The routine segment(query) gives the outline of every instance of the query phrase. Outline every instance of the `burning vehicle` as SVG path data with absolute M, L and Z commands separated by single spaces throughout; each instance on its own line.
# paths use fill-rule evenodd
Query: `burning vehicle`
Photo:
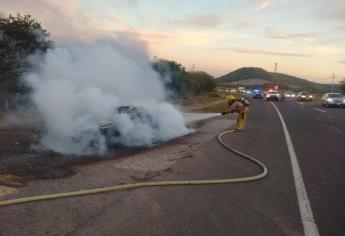
M 118 149 L 127 146 L 123 141 L 125 134 L 122 133 L 120 128 L 121 124 L 117 123 L 114 119 L 114 121 L 101 121 L 98 126 L 98 130 L 83 130 L 78 137 L 72 137 L 72 142 L 81 144 L 89 150 L 83 150 L 89 153 L 107 151 L 114 149 Z M 115 109 L 114 113 L 120 115 L 127 115 L 130 120 L 135 124 L 143 125 L 148 128 L 154 132 L 159 130 L 159 124 L 154 120 L 153 116 L 148 113 L 143 107 L 129 106 L 122 106 Z M 160 143 L 160 141 L 157 135 L 153 135 L 152 145 Z M 106 148 L 106 150 L 100 150 L 102 146 Z M 135 146 L 146 146 L 144 145 L 134 145 Z
M 155 122 L 153 118 L 145 109 L 141 107 L 129 106 L 122 106 L 117 108 L 117 112 L 120 114 L 128 114 L 130 119 L 134 123 L 144 124 L 150 127 L 154 131 L 159 129 L 159 125 Z M 113 121 L 109 122 L 104 122 L 104 121 L 100 123 L 100 133 L 104 136 L 107 148 L 110 149 L 117 148 L 122 146 L 120 139 L 123 134 L 121 132 L 117 124 Z M 159 143 L 159 140 L 153 140 L 154 145 L 155 144 Z

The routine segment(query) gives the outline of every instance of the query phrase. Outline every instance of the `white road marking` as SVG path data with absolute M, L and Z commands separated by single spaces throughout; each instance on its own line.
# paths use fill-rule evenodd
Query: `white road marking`
M 319 111 L 322 112 L 327 112 L 318 108 L 314 108 L 314 109 Z
M 296 154 L 285 122 L 280 112 L 276 106 L 271 102 L 277 113 L 279 117 L 283 128 L 288 149 L 290 157 L 292 169 L 295 185 L 299 207 L 302 222 L 305 236 L 319 236 L 318 228 L 315 222 L 314 218 L 306 190 Z
M 299 102 L 298 103 L 298 104 L 303 105 L 303 103 Z

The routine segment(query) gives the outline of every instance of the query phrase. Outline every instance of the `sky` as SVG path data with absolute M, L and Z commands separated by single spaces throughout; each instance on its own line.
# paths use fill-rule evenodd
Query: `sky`
M 30 14 L 44 26 L 50 33 L 52 39 L 58 43 L 71 38 L 91 42 L 100 38 L 113 37 L 120 33 L 127 33 L 138 37 L 146 42 L 151 57 L 157 57 L 176 61 L 185 66 L 187 70 L 201 70 L 217 77 L 242 67 L 260 67 L 269 71 L 274 71 L 274 64 L 278 63 L 277 72 L 286 73 L 317 82 L 330 83 L 333 72 L 337 81 L 345 77 L 345 0 L 96 0 L 0 0 L 0 11 L 4 14 Z

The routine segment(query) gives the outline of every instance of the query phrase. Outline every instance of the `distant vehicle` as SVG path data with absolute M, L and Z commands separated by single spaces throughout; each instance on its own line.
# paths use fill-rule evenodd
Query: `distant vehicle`
M 241 86 L 237 88 L 238 93 L 239 92 L 243 92 L 245 89 L 245 88 Z
M 308 92 L 300 92 L 299 94 L 298 92 L 297 99 L 299 101 L 312 101 L 313 99 L 313 95 Z
M 286 92 L 285 91 L 284 96 L 286 99 L 291 99 L 292 97 L 292 99 L 296 98 L 296 94 L 292 92 Z
M 325 93 L 321 99 L 321 105 L 326 107 L 333 106 L 345 107 L 345 96 L 339 93 Z
M 270 91 L 266 93 L 265 97 L 266 101 L 280 101 L 280 95 L 277 91 L 271 90 Z
M 240 93 L 244 96 L 250 95 L 252 92 L 251 90 L 247 89 L 243 89 L 238 92 Z
M 253 98 L 256 99 L 262 99 L 263 97 L 263 93 L 259 90 L 254 90 L 253 94 Z

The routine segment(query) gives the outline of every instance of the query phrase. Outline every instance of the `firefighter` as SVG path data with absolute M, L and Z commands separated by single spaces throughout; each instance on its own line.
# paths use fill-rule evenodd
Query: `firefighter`
M 231 95 L 227 96 L 228 102 L 228 106 L 230 106 L 233 102 L 234 100 L 235 102 L 236 98 L 234 95 L 230 94 Z
M 227 97 L 229 101 L 228 104 L 228 111 L 224 112 L 222 112 L 222 116 L 223 115 L 230 113 L 237 113 L 238 115 L 236 127 L 236 130 L 239 131 L 243 130 L 245 126 L 245 124 L 249 110 L 250 103 L 246 98 L 242 97 L 240 97 L 236 99 L 235 96 L 231 95 Z

